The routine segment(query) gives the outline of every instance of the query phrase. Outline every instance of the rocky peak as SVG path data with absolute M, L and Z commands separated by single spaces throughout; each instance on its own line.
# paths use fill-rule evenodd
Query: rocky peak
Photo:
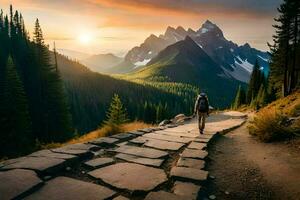
M 213 35 L 217 37 L 223 37 L 223 33 L 221 29 L 215 24 L 208 20 L 206 20 L 206 21 L 197 32 L 199 34 L 203 34 L 210 33 L 208 34 Z

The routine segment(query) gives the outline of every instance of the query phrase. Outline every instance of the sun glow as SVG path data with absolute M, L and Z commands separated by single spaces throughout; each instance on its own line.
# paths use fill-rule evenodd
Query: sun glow
M 90 43 L 92 39 L 92 38 L 91 34 L 87 33 L 83 33 L 85 34 L 82 34 L 78 36 L 78 40 L 81 44 L 85 44 L 85 45 Z

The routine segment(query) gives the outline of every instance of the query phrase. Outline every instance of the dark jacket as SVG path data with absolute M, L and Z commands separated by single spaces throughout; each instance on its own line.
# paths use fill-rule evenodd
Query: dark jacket
M 198 95 L 196 102 L 195 101 L 194 112 L 195 114 L 199 112 L 198 107 L 199 109 L 199 105 L 200 99 L 204 98 L 206 101 L 205 100 L 206 104 L 206 108 L 208 108 L 203 112 L 207 112 L 205 113 L 209 114 L 209 102 L 207 96 L 202 96 Z

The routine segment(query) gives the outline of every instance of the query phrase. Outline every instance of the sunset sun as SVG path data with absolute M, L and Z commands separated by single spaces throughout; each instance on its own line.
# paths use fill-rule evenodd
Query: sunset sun
M 77 39 L 81 44 L 85 44 L 85 45 L 90 43 L 92 39 L 92 38 L 91 34 L 87 33 L 85 33 L 80 35 L 79 35 Z

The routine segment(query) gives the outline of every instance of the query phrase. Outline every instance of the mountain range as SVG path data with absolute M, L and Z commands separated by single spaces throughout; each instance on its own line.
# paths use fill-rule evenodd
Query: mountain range
M 269 68 L 268 64 L 269 56 L 267 52 L 260 51 L 252 47 L 247 43 L 241 46 L 238 45 L 231 41 L 229 41 L 225 38 L 221 29 L 215 24 L 214 24 L 208 20 L 196 31 L 190 29 L 186 30 L 180 26 L 176 28 L 168 27 L 166 31 L 163 35 L 156 36 L 152 34 L 139 46 L 132 48 L 126 55 L 124 59 L 124 66 L 123 73 L 128 73 L 133 72 L 140 68 L 144 67 L 161 51 L 170 45 L 185 39 L 187 35 L 212 58 L 227 75 L 237 80 L 247 83 L 249 79 L 253 66 L 257 60 L 267 76 Z M 122 64 L 119 64 L 118 67 L 119 69 Z

